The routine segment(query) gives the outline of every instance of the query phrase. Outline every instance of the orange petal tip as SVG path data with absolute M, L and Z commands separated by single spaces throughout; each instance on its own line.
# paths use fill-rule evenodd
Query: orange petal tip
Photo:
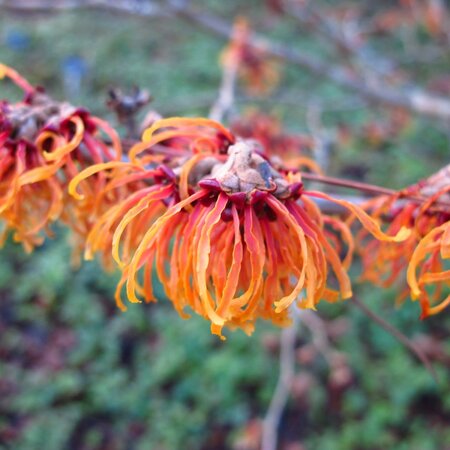
M 394 241 L 397 242 L 401 242 L 409 238 L 411 234 L 412 230 L 403 226 L 399 231 L 393 238 Z

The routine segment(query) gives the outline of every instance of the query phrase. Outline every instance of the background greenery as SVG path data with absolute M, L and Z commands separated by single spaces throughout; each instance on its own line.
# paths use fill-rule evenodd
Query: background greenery
M 256 449 L 254 442 L 273 390 L 278 372 L 278 330 L 262 322 L 251 338 L 240 332 L 230 333 L 225 343 L 210 335 L 208 323 L 196 317 L 183 322 L 165 300 L 156 305 L 132 305 L 125 314 L 116 310 L 112 290 L 118 274 L 104 274 L 96 263 L 86 263 L 79 271 L 69 267 L 70 252 L 63 229 L 57 229 L 57 237 L 27 256 L 20 247 L 8 242 L 0 256 L 0 449 L 38 450 Z M 383 291 L 357 284 L 355 295 L 429 350 L 441 383 L 437 386 L 422 366 L 393 338 L 369 320 L 349 302 L 338 306 L 322 305 L 319 310 L 334 350 L 341 352 L 348 377 L 340 382 L 339 374 L 311 344 L 311 334 L 301 327 L 297 356 L 298 366 L 295 388 L 280 428 L 281 449 L 450 449 L 450 353 L 448 313 L 420 323 L 418 305 L 407 302 L 402 309 L 395 309 L 396 290 Z M 33 83 L 44 85 L 53 96 L 88 107 L 95 113 L 114 121 L 104 105 L 108 86 L 129 87 L 134 84 L 148 88 L 154 95 L 153 107 L 164 115 L 206 115 L 220 84 L 218 57 L 224 43 L 174 19 L 141 19 L 93 11 L 52 15 L 1 15 L 0 20 L 0 61 L 16 68 Z M 351 130 L 351 139 L 335 146 L 331 155 L 331 172 L 399 188 L 428 175 L 449 161 L 449 133 L 438 124 L 413 118 L 401 132 L 374 143 L 359 131 L 369 124 L 384 124 L 389 114 L 378 107 L 334 108 L 348 99 L 348 94 L 295 68 L 285 66 L 281 84 L 270 98 L 239 101 L 240 110 L 256 105 L 278 116 L 291 132 L 307 132 L 306 111 L 312 100 L 323 104 L 323 125 L 337 134 L 345 126 Z M 202 3 L 230 20 L 238 13 L 250 16 L 258 29 L 305 52 L 327 52 L 322 43 L 308 34 L 300 35 L 292 22 L 269 15 L 257 0 L 221 2 L 217 0 Z M 17 98 L 18 91 L 6 82 L 1 84 L 1 98 Z M 418 81 L 426 83 L 433 71 L 426 64 L 417 70 Z M 380 39 L 374 44 L 383 52 L 390 53 L 395 35 L 388 41 Z M 448 54 L 434 62 L 440 70 L 450 67 Z M 424 30 L 417 29 L 421 40 L 431 39 Z

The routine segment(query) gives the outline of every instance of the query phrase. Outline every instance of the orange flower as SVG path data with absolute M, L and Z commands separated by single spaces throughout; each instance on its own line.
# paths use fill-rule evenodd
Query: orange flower
M 419 243 L 415 249 L 408 267 L 407 276 L 408 283 L 411 289 L 412 297 L 415 300 L 419 300 L 422 310 L 422 318 L 439 313 L 450 304 L 450 296 L 449 292 L 450 282 L 450 270 L 445 270 L 445 264 L 446 260 L 450 259 L 450 220 L 431 230 Z M 443 288 L 446 288 L 446 297 L 441 301 L 435 304 L 439 298 L 443 295 Z M 419 276 L 416 275 L 419 268 Z
M 14 231 L 14 240 L 22 243 L 26 251 L 30 252 L 36 245 L 40 245 L 43 241 L 42 231 L 49 233 L 48 223 L 57 219 L 61 213 L 63 192 L 57 181 L 52 177 L 29 184 L 23 178 L 30 173 L 36 172 L 44 163 L 32 145 L 23 140 L 18 141 L 14 143 L 8 140 L 8 132 L 3 131 L 0 136 L 0 215 L 1 221 L 0 244 L 3 244 L 9 231 Z
M 364 230 L 359 235 L 363 268 L 362 278 L 383 287 L 388 287 L 401 280 L 406 268 L 408 267 L 407 280 L 413 299 L 419 299 L 421 305 L 423 318 L 441 311 L 449 303 L 448 299 L 439 303 L 443 287 L 450 282 L 442 270 L 446 252 L 439 247 L 445 248 L 444 228 L 446 223 L 450 218 L 450 212 L 447 207 L 440 205 L 440 200 L 449 200 L 448 173 L 450 169 L 446 168 L 433 176 L 390 197 L 383 196 L 367 203 L 366 208 L 370 211 L 373 218 L 380 221 L 384 219 L 389 221 L 388 232 L 395 233 L 402 227 L 411 227 L 413 231 L 408 239 L 398 244 L 373 240 L 366 242 Z M 411 293 L 406 285 L 400 297 L 401 302 Z M 421 266 L 418 279 L 417 270 Z M 412 196 L 416 199 L 408 200 Z M 444 242 L 440 244 L 442 238 Z M 438 277 L 437 272 L 441 272 Z
M 321 299 L 331 301 L 352 296 L 351 286 L 346 270 L 349 259 L 343 264 L 328 238 L 320 212 L 309 197 L 317 197 L 336 202 L 353 212 L 367 229 L 378 238 L 397 241 L 405 238 L 409 233 L 402 229 L 396 237 L 386 237 L 376 223 L 359 208 L 345 201 L 333 199 L 323 193 L 304 191 L 298 175 L 283 176 L 275 170 L 245 142 L 239 142 L 229 148 L 227 161 L 212 168 L 210 175 L 201 179 L 191 195 L 172 206 L 148 228 L 130 260 L 122 265 L 123 275 L 118 287 L 116 297 L 119 307 L 125 308 L 120 295 L 124 284 L 130 302 L 138 302 L 141 295 L 148 301 L 155 301 L 151 283 L 151 275 L 154 267 L 168 297 L 182 317 L 188 317 L 184 311 L 187 307 L 211 321 L 212 332 L 221 336 L 223 326 L 240 327 L 250 334 L 257 318 L 269 319 L 278 324 L 285 324 L 289 321 L 287 309 L 296 300 L 301 308 L 314 308 Z M 346 236 L 350 235 L 344 224 L 332 218 L 334 226 Z M 329 286 L 330 268 L 336 280 L 336 288 Z M 119 235 L 114 244 L 114 253 L 118 255 Z M 124 218 L 118 226 L 122 228 L 131 223 Z M 140 283 L 138 275 L 142 270 L 144 279 Z
M 353 241 L 348 227 L 339 219 L 322 215 L 310 197 L 317 197 L 336 202 L 353 212 L 373 235 L 381 239 L 400 240 L 407 236 L 403 229 L 393 238 L 382 234 L 377 224 L 359 208 L 345 201 L 332 199 L 323 193 L 304 191 L 299 174 L 285 170 L 277 172 L 251 142 L 239 140 L 221 125 L 208 119 L 190 119 L 172 118 L 158 121 L 144 133 L 142 142 L 135 145 L 129 152 L 130 161 L 110 162 L 94 165 L 75 176 L 68 189 L 75 198 L 80 197 L 76 189 L 92 176 L 103 175 L 103 190 L 97 192 L 101 203 L 109 196 L 113 198 L 88 235 L 85 256 L 91 258 L 100 251 L 107 266 L 109 249 L 123 273 L 116 292 L 117 305 L 122 309 L 126 308 L 121 296 L 124 285 L 130 302 L 155 300 L 152 285 L 154 269 L 169 298 L 182 316 L 187 318 L 186 307 L 211 321 L 212 332 L 221 336 L 223 326 L 238 327 L 250 333 L 257 318 L 268 319 L 278 324 L 289 323 L 288 308 L 295 300 L 302 308 L 314 308 L 321 299 L 332 301 L 351 296 L 351 286 L 346 272 L 351 260 Z
M 63 193 L 59 183 L 52 177 L 56 171 L 53 166 L 48 165 L 43 156 L 37 149 L 30 136 L 34 136 L 36 128 L 31 117 L 27 115 L 29 108 L 27 101 L 34 93 L 34 88 L 16 72 L 8 67 L 0 64 L 0 78 L 7 76 L 25 91 L 26 98 L 24 102 L 13 104 L 3 101 L 0 106 L 0 215 L 1 221 L 0 244 L 3 244 L 9 231 L 14 231 L 13 239 L 22 243 L 26 251 L 31 251 L 35 245 L 41 244 L 44 238 L 42 232 L 49 233 L 48 223 L 56 219 L 61 213 Z M 30 177 L 34 183 L 29 182 Z
M 449 192 L 450 166 L 446 166 L 423 183 L 422 192 L 429 195 L 429 199 L 421 206 L 416 219 L 416 235 L 424 237 L 420 240 L 411 257 L 407 272 L 407 279 L 413 300 L 419 300 L 422 311 L 422 318 L 439 313 L 450 304 L 450 294 L 448 293 L 450 285 L 450 270 L 446 270 L 450 256 L 450 197 Z M 433 218 L 432 225 L 424 229 L 422 225 L 423 218 L 429 216 Z M 445 205 L 439 205 L 443 201 Z M 441 300 L 444 294 L 445 298 Z
M 415 233 L 411 233 L 408 239 L 400 243 L 395 244 L 388 242 L 371 239 L 367 241 L 368 233 L 363 229 L 358 235 L 358 241 L 363 268 L 362 279 L 370 282 L 378 286 L 386 288 L 392 286 L 402 276 L 417 243 L 417 237 Z M 400 192 L 396 195 L 391 197 L 385 196 L 379 197 L 368 202 L 363 207 L 370 212 L 371 217 L 380 222 L 384 219 L 388 219 L 387 234 L 395 234 L 403 227 L 410 228 L 414 226 L 416 213 L 420 205 L 411 201 L 402 206 L 397 206 L 402 196 Z M 399 299 L 404 299 L 408 294 L 407 289 Z
M 13 70 L 0 64 L 0 77 L 7 76 L 26 92 L 24 101 L 15 104 L 3 103 L 0 112 L 0 151 L 2 155 L 0 174 L 0 214 L 3 221 L 3 240 L 9 230 L 14 230 L 14 240 L 22 242 L 28 252 L 43 241 L 45 233 L 50 234 L 48 224 L 59 218 L 75 231 L 75 251 L 80 247 L 98 212 L 99 205 L 96 194 L 103 182 L 101 176 L 91 180 L 91 184 L 83 183 L 84 201 L 76 203 L 66 193 L 67 184 L 79 171 L 92 164 L 121 158 L 121 143 L 116 133 L 106 122 L 92 116 L 88 112 L 74 108 L 70 104 L 55 102 L 39 90 L 34 88 Z

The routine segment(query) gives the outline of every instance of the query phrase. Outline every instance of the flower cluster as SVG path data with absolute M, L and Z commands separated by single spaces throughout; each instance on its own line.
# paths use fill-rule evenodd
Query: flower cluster
M 116 292 L 116 302 L 121 309 L 126 309 L 125 295 L 130 302 L 156 301 L 153 286 L 154 274 L 158 277 L 168 298 L 183 318 L 193 312 L 210 321 L 212 332 L 222 337 L 223 328 L 240 328 L 250 334 L 259 318 L 281 325 L 289 323 L 290 306 L 314 309 L 321 300 L 332 302 L 351 297 L 352 288 L 348 273 L 355 246 L 350 225 L 355 218 L 362 226 L 358 238 L 365 279 L 389 287 L 405 270 L 413 299 L 419 299 L 424 316 L 438 313 L 450 303 L 450 297 L 445 290 L 450 283 L 450 271 L 445 267 L 450 255 L 449 169 L 394 195 L 376 198 L 363 207 L 304 187 L 301 170 L 320 171 L 308 155 L 314 143 L 308 136 L 287 134 L 273 117 L 260 114 L 251 115 L 232 126 L 232 132 L 217 122 L 202 118 L 178 118 L 152 119 L 141 140 L 130 145 L 126 154 L 122 155 L 122 140 L 108 123 L 65 102 L 56 102 L 8 67 L 0 65 L 0 78 L 8 77 L 24 91 L 24 99 L 16 104 L 4 101 L 0 104 L 0 198 L 1 240 L 10 232 L 29 252 L 51 234 L 50 224 L 58 219 L 72 230 L 74 256 L 83 253 L 86 260 L 100 255 L 105 269 L 120 268 L 121 276 Z M 324 213 L 317 202 L 334 203 L 351 216 L 351 221 Z M 244 51 L 245 32 L 239 43 L 233 51 Z M 382 222 L 389 223 L 385 234 L 380 227 Z
M 390 196 L 382 196 L 367 203 L 366 208 L 374 218 L 388 220 L 388 232 L 395 233 L 402 227 L 412 228 L 412 232 L 408 239 L 396 245 L 386 242 L 371 240 L 367 241 L 367 235 L 363 230 L 359 235 L 363 269 L 362 278 L 382 287 L 389 287 L 400 280 L 407 271 L 407 285 L 398 300 L 403 300 L 411 294 L 414 300 L 419 300 L 422 311 L 422 318 L 439 313 L 450 304 L 450 296 L 448 292 L 441 301 L 445 288 L 450 287 L 450 271 L 445 269 L 445 261 L 450 255 L 450 197 L 448 193 L 450 189 L 450 168 L 446 167 L 430 178 Z
M 334 301 L 351 297 L 352 293 L 347 271 L 353 247 L 351 233 L 345 223 L 337 218 L 323 215 L 312 199 L 317 197 L 338 203 L 356 216 L 371 234 L 381 239 L 398 241 L 405 238 L 408 232 L 403 229 L 393 237 L 384 236 L 376 222 L 361 209 L 345 201 L 331 198 L 323 193 L 304 190 L 299 172 L 287 169 L 275 170 L 261 147 L 251 140 L 237 138 L 221 125 L 210 120 L 173 118 L 158 121 L 144 133 L 142 142 L 135 145 L 129 152 L 129 161 L 93 166 L 73 179 L 69 189 L 76 195 L 77 184 L 95 173 L 103 173 L 106 179 L 105 190 L 110 191 L 117 187 L 140 181 L 133 193 L 102 215 L 87 239 L 87 257 L 100 250 L 106 257 L 109 249 L 123 274 L 115 294 L 118 305 L 123 309 L 122 290 L 125 285 L 127 298 L 132 302 L 155 301 L 151 277 L 155 271 L 174 307 L 185 318 L 190 310 L 210 320 L 212 332 L 221 336 L 223 327 L 241 328 L 250 334 L 257 318 L 268 319 L 277 324 L 289 323 L 288 307 L 295 302 L 302 308 L 315 308 L 320 300 Z
M 75 203 L 72 197 L 67 194 L 67 186 L 70 180 L 81 171 L 93 164 L 121 159 L 121 142 L 116 132 L 104 121 L 67 103 L 56 102 L 39 89 L 35 88 L 9 67 L 0 64 L 0 78 L 8 77 L 24 90 L 24 100 L 17 103 L 1 102 L 0 107 L 0 214 L 2 221 L 2 242 L 10 229 L 13 231 L 15 240 L 22 243 L 27 252 L 43 242 L 45 234 L 51 234 L 49 224 L 59 219 L 73 230 L 75 249 L 80 249 L 84 244 L 85 238 L 97 213 L 105 204 L 98 201 L 97 192 L 102 186 L 104 177 L 100 176 L 82 185 L 85 200 Z

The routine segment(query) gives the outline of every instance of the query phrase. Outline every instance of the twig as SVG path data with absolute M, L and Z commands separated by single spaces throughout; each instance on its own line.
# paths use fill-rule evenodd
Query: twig
M 231 110 L 234 103 L 237 74 L 239 63 L 238 58 L 231 58 L 228 62 L 223 65 L 222 78 L 218 96 L 210 111 L 209 117 L 214 120 L 221 122 L 224 118 Z
M 392 75 L 396 64 L 379 55 L 357 42 L 358 40 L 354 22 L 346 21 L 339 23 L 326 16 L 326 12 L 317 10 L 313 5 L 313 2 L 300 3 L 289 0 L 285 0 L 284 4 L 286 12 L 300 24 L 304 26 L 309 27 L 328 43 L 333 45 L 336 49 L 357 62 L 357 65 L 367 67 L 370 71 L 371 75 L 378 74 L 382 76 L 386 76 Z
M 353 303 L 368 317 L 383 328 L 408 349 L 421 361 L 426 369 L 437 383 L 438 383 L 437 375 L 431 363 L 425 354 L 411 340 L 383 318 L 367 307 L 365 304 L 355 297 L 353 297 L 351 301 Z
M 336 353 L 331 347 L 326 331 L 324 322 L 317 313 L 317 312 L 309 310 L 302 310 L 302 324 L 308 329 L 311 334 L 313 341 L 313 343 L 316 348 L 322 355 L 328 363 L 330 365 L 332 365 L 333 357 Z
M 397 192 L 391 189 L 352 180 L 348 180 L 327 176 L 309 173 L 303 173 L 303 171 L 301 175 L 303 179 L 320 183 L 352 189 L 374 195 L 395 195 Z
M 361 182 L 326 176 L 310 173 L 305 173 L 303 171 L 301 175 L 303 179 L 330 185 L 357 190 L 363 192 L 373 195 L 386 195 L 391 196 L 399 193 L 395 190 Z M 428 196 L 418 195 L 403 193 L 400 199 L 407 199 L 420 204 L 429 200 Z M 450 207 L 450 203 L 443 201 L 436 201 L 434 204 L 434 208 L 442 208 L 447 211 Z
M 262 432 L 261 450 L 276 450 L 278 439 L 278 429 L 282 415 L 288 400 L 294 375 L 295 363 L 295 344 L 299 319 L 299 310 L 292 309 L 293 322 L 291 326 L 282 330 L 280 340 L 280 369 L 278 381 L 263 423 Z
M 8 11 L 29 13 L 62 12 L 80 9 L 102 9 L 117 12 L 146 17 L 165 16 L 169 14 L 154 1 L 124 0 L 66 0 L 62 1 L 48 0 L 0 0 L 0 8 Z
M 317 102 L 310 102 L 306 115 L 306 120 L 311 134 L 314 140 L 314 145 L 313 152 L 315 161 L 324 173 L 328 172 L 329 161 L 331 152 L 335 141 L 334 133 L 331 132 L 324 127 L 321 120 L 322 110 Z

